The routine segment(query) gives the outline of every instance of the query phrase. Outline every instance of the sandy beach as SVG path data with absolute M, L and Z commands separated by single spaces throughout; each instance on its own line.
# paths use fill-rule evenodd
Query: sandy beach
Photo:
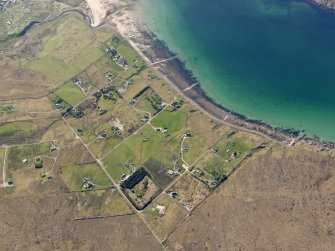
M 87 3 L 90 10 L 91 10 L 92 20 L 91 26 L 94 27 L 101 25 L 104 20 L 107 16 L 110 11 L 121 7 L 126 1 L 118 0 L 86 0 Z
M 201 89 L 201 83 L 198 83 L 191 72 L 187 70 L 183 62 L 171 52 L 164 42 L 159 40 L 154 34 L 139 24 L 137 14 L 134 10 L 133 6 L 134 2 L 114 0 L 105 1 L 101 0 L 99 4 L 95 4 L 95 8 L 101 10 L 99 11 L 92 9 L 92 13 L 97 13 L 91 26 L 100 25 L 111 7 L 115 7 L 113 15 L 109 17 L 108 22 L 112 26 L 127 39 L 132 46 L 141 56 L 150 65 L 159 72 L 164 79 L 187 100 L 194 105 L 205 114 L 216 120 L 235 128 L 267 137 L 274 140 L 283 145 L 289 146 L 299 141 L 309 145 L 313 145 L 321 149 L 328 149 L 335 148 L 335 144 L 328 142 L 322 142 L 317 139 L 308 138 L 299 136 L 297 132 L 290 130 L 280 130 L 260 121 L 251 120 L 242 115 L 235 113 L 216 103 Z M 93 0 L 87 1 L 97 3 Z M 109 2 L 110 6 L 105 2 Z

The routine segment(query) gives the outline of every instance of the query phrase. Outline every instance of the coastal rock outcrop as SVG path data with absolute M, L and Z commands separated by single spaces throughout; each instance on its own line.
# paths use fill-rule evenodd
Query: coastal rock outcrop
M 328 8 L 335 9 L 335 0 L 313 0 L 314 3 L 318 5 L 327 7 Z

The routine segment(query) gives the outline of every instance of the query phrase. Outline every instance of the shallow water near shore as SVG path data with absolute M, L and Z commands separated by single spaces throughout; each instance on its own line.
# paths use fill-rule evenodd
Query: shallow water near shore
M 308 136 L 318 135 L 323 140 L 335 141 L 335 13 L 312 6 L 302 1 L 280 0 L 213 0 L 209 1 L 197 0 L 142 0 L 139 10 L 140 20 L 161 39 L 167 42 L 170 49 L 178 54 L 180 58 L 186 62 L 186 66 L 192 71 L 206 93 L 217 102 L 230 109 L 253 119 L 261 120 L 276 126 L 304 130 Z

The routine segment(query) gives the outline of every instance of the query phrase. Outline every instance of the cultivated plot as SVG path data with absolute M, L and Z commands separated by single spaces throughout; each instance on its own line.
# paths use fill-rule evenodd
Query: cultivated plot
M 39 187 L 43 187 L 46 182 L 51 179 L 50 173 L 55 164 L 59 152 L 54 142 L 46 142 L 44 143 L 32 144 L 7 147 L 7 152 L 6 165 L 2 173 L 2 183 L 3 187 L 11 188 L 3 191 L 2 190 L 1 197 L 13 197 L 40 194 L 46 192 L 50 192 L 50 185 L 39 191 Z
M 263 142 L 261 137 L 253 135 L 249 135 L 245 133 L 241 132 L 236 133 L 232 132 L 221 139 L 197 162 L 192 173 L 204 182 L 211 187 L 215 187 L 225 180 L 232 171 L 237 168 L 240 163 L 248 156 L 252 153 L 252 151 L 262 144 Z
M 122 144 L 112 152 L 103 159 L 104 164 L 106 168 L 106 169 L 111 176 L 115 182 L 119 183 L 123 178 L 128 176 L 129 175 L 137 169 L 138 169 L 140 163 L 131 149 L 126 144 Z
M 146 168 L 141 167 L 127 178 L 127 179 L 122 182 L 121 186 L 122 190 L 134 206 L 139 210 L 143 209 L 157 196 L 160 191 L 159 187 L 155 183 L 151 178 L 149 173 L 144 169 Z
M 210 194 L 210 190 L 208 186 L 198 179 L 194 177 L 191 173 L 187 173 L 171 187 L 167 193 L 182 206 L 188 210 L 191 211 L 197 206 Z
M 147 208 L 142 212 L 148 222 L 155 232 L 160 238 L 161 240 L 165 240 L 169 235 L 171 233 L 176 229 L 177 225 L 184 221 L 188 215 L 188 211 L 176 203 L 166 194 L 162 194 Z
M 99 190 L 75 193 L 76 199 L 76 210 L 74 218 L 79 219 L 96 218 L 127 215 L 134 213 L 126 202 L 115 189 L 110 189 L 106 190 Z
M 0 143 L 3 144 L 33 143 L 34 142 L 44 141 L 56 139 L 70 139 L 74 137 L 73 133 L 59 116 L 55 113 L 47 115 L 42 118 L 31 119 L 6 122 L 0 122 Z
M 54 95 L 58 97 L 59 99 L 63 100 L 72 107 L 74 107 L 78 105 L 85 100 L 86 96 L 80 88 L 71 80 L 70 80 L 59 88 L 54 91 L 51 95 Z M 55 104 L 56 108 L 58 107 Z M 58 105 L 60 103 L 59 101 Z
M 24 62 L 24 67 L 42 74 L 51 79 L 61 81 L 67 81 L 104 55 L 104 51 L 99 48 L 100 43 L 108 39 L 109 34 L 101 32 L 93 32 L 77 15 L 69 15 L 57 22 L 55 27 L 53 36 L 50 37 L 44 45 L 42 51 L 38 53 L 35 59 Z
M 171 182 L 185 171 L 183 167 L 184 163 L 182 160 L 182 156 L 180 150 L 180 146 L 179 137 L 182 137 L 182 135 L 176 135 L 169 143 L 160 148 L 158 152 L 149 158 L 144 164 L 145 167 L 151 175 L 153 179 L 158 185 L 161 189 L 165 189 Z
M 136 111 L 126 102 L 122 98 L 118 92 L 112 87 L 105 87 L 95 94 L 69 113 L 66 119 L 75 130 L 85 143 L 89 145 L 90 150 L 99 158 L 103 157 L 130 135 L 144 124 L 143 117 L 143 113 Z
M 98 164 L 94 163 L 90 164 L 86 164 L 66 166 L 60 167 L 59 170 L 60 176 L 64 181 L 66 185 L 70 191 L 83 191 L 101 189 L 107 189 L 113 187 L 111 182 Z

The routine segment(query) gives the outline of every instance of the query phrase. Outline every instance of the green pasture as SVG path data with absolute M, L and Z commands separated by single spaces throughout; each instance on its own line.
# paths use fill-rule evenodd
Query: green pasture
M 23 134 L 26 133 L 30 133 L 35 130 L 37 129 L 37 125 L 31 121 L 16 121 L 12 122 L 7 122 L 0 124 L 0 138 L 9 137 L 14 135 L 17 133 Z
M 64 100 L 69 104 L 72 106 L 76 106 L 85 100 L 86 96 L 85 95 L 77 85 L 75 85 L 71 80 L 53 92 L 57 95 L 57 96 Z
M 99 165 L 95 164 L 87 164 L 83 165 L 77 165 L 62 167 L 61 170 L 61 176 L 68 188 L 72 191 L 79 191 L 83 189 L 83 178 L 87 178 L 93 183 L 99 186 L 106 186 L 111 185 L 111 182 L 106 175 L 102 170 Z

